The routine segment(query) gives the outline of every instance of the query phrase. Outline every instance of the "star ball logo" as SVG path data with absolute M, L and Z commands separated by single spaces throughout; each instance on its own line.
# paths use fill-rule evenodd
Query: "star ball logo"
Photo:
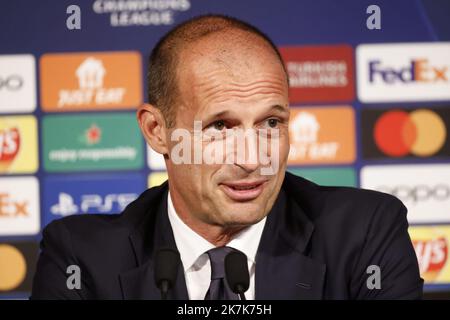
M 363 109 L 362 116 L 363 157 L 368 159 L 391 158 L 397 159 L 407 157 L 419 158 L 434 157 L 450 157 L 450 146 L 448 136 L 448 128 L 450 128 L 450 107 L 442 107 L 440 108 L 431 108 L 409 109 L 402 108 L 388 109 Z

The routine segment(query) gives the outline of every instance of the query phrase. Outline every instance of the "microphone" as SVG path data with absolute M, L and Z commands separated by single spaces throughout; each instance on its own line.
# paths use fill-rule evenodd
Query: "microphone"
M 230 288 L 234 293 L 238 294 L 241 300 L 246 300 L 244 292 L 248 290 L 250 280 L 246 255 L 239 251 L 231 251 L 225 258 L 225 272 L 228 284 Z
M 176 250 L 169 248 L 162 248 L 157 251 L 155 261 L 154 278 L 156 285 L 161 291 L 161 300 L 167 300 L 168 291 L 174 286 L 176 279 L 178 269 L 181 262 L 179 252 Z

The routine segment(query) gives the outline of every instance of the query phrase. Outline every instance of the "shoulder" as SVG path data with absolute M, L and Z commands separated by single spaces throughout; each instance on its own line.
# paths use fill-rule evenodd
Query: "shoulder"
M 391 195 L 377 191 L 348 187 L 336 187 L 320 186 L 303 178 L 287 173 L 284 184 L 285 190 L 298 204 L 304 211 L 310 220 L 314 223 L 326 222 L 327 224 L 338 223 L 348 223 L 354 226 L 364 226 L 368 227 L 375 219 L 382 218 L 387 222 L 399 219 L 398 215 L 403 216 L 406 220 L 406 209 L 402 202 L 397 198 Z

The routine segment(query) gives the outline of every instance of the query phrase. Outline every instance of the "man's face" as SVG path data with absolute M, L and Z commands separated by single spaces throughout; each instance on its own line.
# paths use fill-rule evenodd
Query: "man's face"
M 277 147 L 272 150 L 261 151 L 260 139 L 253 139 L 249 134 L 245 139 L 245 158 L 237 158 L 237 139 L 231 149 L 234 156 L 234 161 L 226 163 L 225 159 L 208 165 L 203 159 L 201 164 L 175 164 L 172 152 L 179 141 L 171 141 L 169 147 L 169 158 L 166 162 L 169 176 L 170 191 L 175 207 L 188 214 L 181 214 L 186 219 L 229 228 L 250 225 L 256 223 L 266 216 L 278 195 L 284 176 L 289 148 L 288 122 L 289 117 L 287 80 L 281 64 L 269 46 L 257 37 L 238 33 L 237 40 L 231 33 L 223 36 L 213 35 L 190 46 L 181 52 L 178 73 L 178 80 L 180 96 L 178 101 L 175 127 L 168 131 L 170 137 L 175 129 L 186 129 L 193 133 L 194 129 L 194 121 L 201 121 L 201 137 L 196 139 L 192 133 L 192 154 L 199 150 L 205 151 L 209 145 L 223 143 L 226 134 L 250 129 L 249 133 L 253 132 L 257 134 L 263 130 L 275 133 L 265 141 Z M 275 171 L 271 174 L 262 174 L 262 168 L 268 166 L 261 163 L 261 152 L 266 152 L 265 157 L 278 158 L 279 163 L 271 165 Z M 230 149 L 224 149 L 223 154 L 230 154 Z M 256 161 L 250 161 L 252 155 L 254 160 L 256 154 Z M 216 138 L 212 142 L 211 135 Z

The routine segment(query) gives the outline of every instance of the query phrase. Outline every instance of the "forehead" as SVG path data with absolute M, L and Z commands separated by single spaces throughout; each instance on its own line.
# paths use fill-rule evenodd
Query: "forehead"
M 226 87 L 237 87 L 241 90 L 251 90 L 258 86 L 272 87 L 274 92 L 279 92 L 283 96 L 287 91 L 287 81 L 283 67 L 272 47 L 265 41 L 258 36 L 245 32 L 233 30 L 228 32 L 215 33 L 185 47 L 180 54 L 179 59 L 178 78 L 181 94 L 185 97 L 201 99 Z

